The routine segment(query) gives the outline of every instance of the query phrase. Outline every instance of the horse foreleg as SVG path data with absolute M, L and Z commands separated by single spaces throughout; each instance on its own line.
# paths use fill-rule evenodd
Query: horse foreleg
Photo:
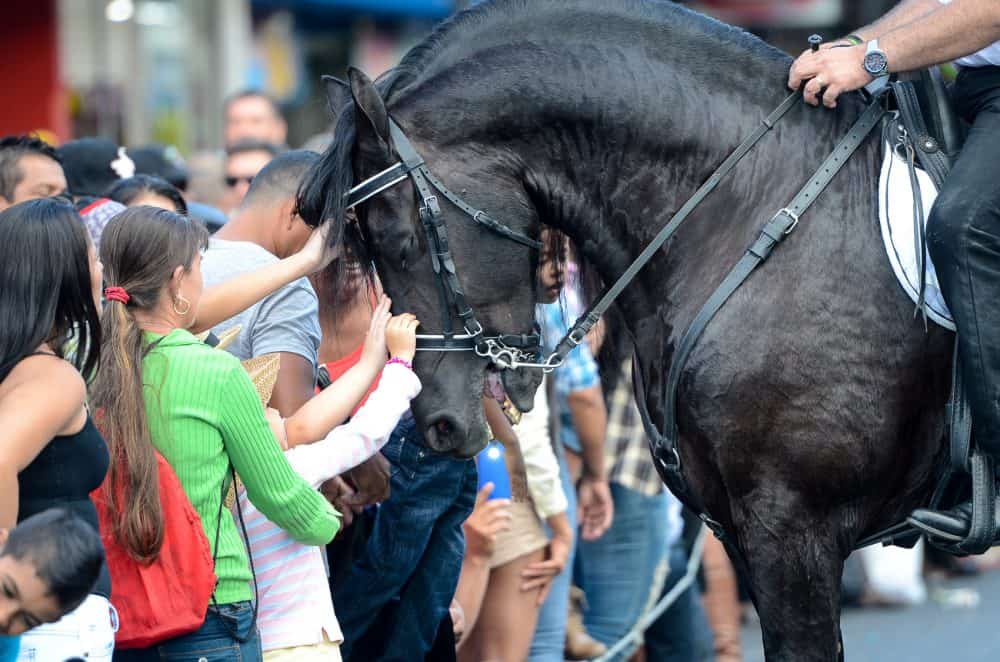
M 770 498 L 766 504 L 747 499 L 733 507 L 738 547 L 744 557 L 755 604 L 760 617 L 767 662 L 804 661 L 830 662 L 842 659 L 843 654 L 840 636 L 840 587 L 843 559 L 837 544 L 836 528 L 831 523 L 833 518 L 810 516 L 807 507 L 783 499 L 779 506 Z

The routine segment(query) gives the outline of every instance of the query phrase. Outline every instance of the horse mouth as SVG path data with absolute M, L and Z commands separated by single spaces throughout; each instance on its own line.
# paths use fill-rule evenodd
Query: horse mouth
M 484 396 L 493 399 L 500 405 L 501 409 L 511 425 L 516 425 L 520 422 L 522 414 L 509 397 L 504 386 L 501 374 L 498 370 L 492 369 L 488 369 L 485 374 L 484 379 Z

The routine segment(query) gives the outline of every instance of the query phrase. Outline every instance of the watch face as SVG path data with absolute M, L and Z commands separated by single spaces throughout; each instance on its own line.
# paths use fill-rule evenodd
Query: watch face
M 864 61 L 864 66 L 867 72 L 874 76 L 878 76 L 884 74 L 888 65 L 885 53 L 878 51 L 873 51 L 866 54 Z

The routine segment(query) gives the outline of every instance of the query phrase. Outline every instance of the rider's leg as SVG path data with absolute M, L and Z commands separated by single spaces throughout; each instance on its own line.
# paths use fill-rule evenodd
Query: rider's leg
M 973 124 L 967 141 L 949 176 L 931 213 L 927 233 L 928 250 L 935 264 L 944 295 L 958 327 L 959 355 L 973 417 L 973 436 L 980 449 L 1000 460 L 1000 183 L 1000 67 L 962 70 L 955 87 L 955 98 L 959 111 Z M 966 503 L 948 512 L 922 510 L 914 512 L 911 522 L 930 532 L 963 538 L 970 527 L 971 503 Z

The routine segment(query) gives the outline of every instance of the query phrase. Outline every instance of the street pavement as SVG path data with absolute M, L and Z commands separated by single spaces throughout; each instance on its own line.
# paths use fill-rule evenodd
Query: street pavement
M 922 606 L 897 609 L 864 608 L 844 610 L 842 620 L 847 662 L 885 661 L 902 662 L 993 662 L 1000 660 L 1000 571 L 994 570 L 979 576 L 929 585 L 930 600 Z M 937 598 L 938 588 L 951 589 L 972 588 L 979 592 L 980 604 L 974 608 L 946 606 Z M 759 627 L 754 623 L 743 628 L 744 662 L 760 662 L 764 660 Z

